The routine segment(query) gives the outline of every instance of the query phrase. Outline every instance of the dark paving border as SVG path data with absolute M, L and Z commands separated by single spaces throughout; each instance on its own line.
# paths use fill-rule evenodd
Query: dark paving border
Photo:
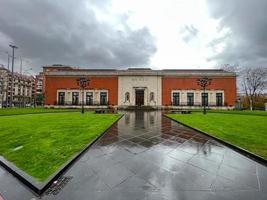
M 49 177 L 47 181 L 43 182 L 39 182 L 16 166 L 12 163 L 5 159 L 4 157 L 0 156 L 0 165 L 24 184 L 28 187 L 35 193 L 38 195 L 42 195 L 53 183 L 56 180 L 72 165 L 77 161 L 80 156 L 84 153 L 98 140 L 116 123 L 125 115 L 123 114 L 115 121 L 105 130 L 84 148 L 73 156 L 57 171 L 51 175 Z
M 257 162 L 264 165 L 265 166 L 267 166 L 267 161 L 266 159 L 251 152 L 240 147 L 227 142 L 215 136 L 213 136 L 201 130 L 190 126 L 190 125 L 183 123 L 164 114 L 164 116 L 172 120 L 189 128 L 201 133 L 202 134 L 214 139 L 215 140 L 234 150 L 243 155 L 251 159 L 252 159 Z

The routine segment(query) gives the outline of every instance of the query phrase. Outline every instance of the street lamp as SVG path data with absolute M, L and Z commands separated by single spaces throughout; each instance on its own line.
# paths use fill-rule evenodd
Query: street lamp
M 79 86 L 82 91 L 82 108 L 81 113 L 84 113 L 84 92 L 85 86 L 86 88 L 89 84 L 90 80 L 84 77 L 80 77 L 82 78 L 79 78 L 75 81 L 77 81 L 77 85 Z
M 11 85 L 10 100 L 10 106 L 13 107 L 13 89 L 14 75 L 14 49 L 17 49 L 18 47 L 14 45 L 10 45 L 12 44 L 8 45 L 12 48 L 12 64 L 11 79 Z
M 207 86 L 210 85 L 211 85 L 211 83 L 212 79 L 207 77 L 202 77 L 204 78 L 197 79 L 197 84 L 204 90 L 204 94 L 205 96 L 205 91 Z M 206 99 L 204 95 L 204 107 L 203 114 L 206 114 Z
M 11 56 L 10 56 L 8 51 L 4 52 L 7 54 L 8 58 L 7 67 L 9 71 L 9 69 L 10 57 L 13 57 Z

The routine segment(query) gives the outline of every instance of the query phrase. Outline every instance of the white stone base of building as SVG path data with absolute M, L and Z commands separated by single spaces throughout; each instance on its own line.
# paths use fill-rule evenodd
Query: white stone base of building
M 48 108 L 59 108 L 74 109 L 80 108 L 83 106 L 79 105 L 46 105 L 43 107 Z M 94 106 L 96 105 L 92 106 L 89 106 L 85 105 L 84 108 L 87 109 L 106 109 L 112 106 L 105 106 L 107 105 L 103 106 Z M 115 106 L 112 108 L 116 108 Z
M 126 105 L 120 106 L 106 106 L 98 105 L 89 106 L 85 105 L 84 108 L 87 109 L 105 109 L 112 108 L 120 110 L 134 109 L 138 109 L 143 110 L 141 109 L 147 110 L 151 109 L 158 110 L 201 110 L 204 108 L 201 106 L 159 106 L 161 105 L 153 106 L 124 106 Z M 46 105 L 45 108 L 59 108 L 72 109 L 76 109 L 81 108 L 81 105 Z M 207 109 L 216 110 L 232 110 L 235 108 L 232 106 L 233 107 L 227 106 L 218 107 L 214 106 L 209 106 L 205 108 Z

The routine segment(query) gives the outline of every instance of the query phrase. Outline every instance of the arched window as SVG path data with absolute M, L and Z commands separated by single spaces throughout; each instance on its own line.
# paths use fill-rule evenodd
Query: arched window
M 130 101 L 130 96 L 129 92 L 126 92 L 125 95 L 125 102 Z
M 150 101 L 154 101 L 154 92 L 150 92 Z

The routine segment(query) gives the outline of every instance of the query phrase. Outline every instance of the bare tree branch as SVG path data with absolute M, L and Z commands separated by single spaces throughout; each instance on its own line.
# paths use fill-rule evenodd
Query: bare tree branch
M 255 96 L 259 95 L 259 94 L 267 89 L 267 68 L 265 67 L 253 67 L 251 68 L 246 68 L 241 72 L 242 76 L 242 86 L 244 91 L 250 102 L 249 101 L 251 111 L 254 107 L 254 100 Z

